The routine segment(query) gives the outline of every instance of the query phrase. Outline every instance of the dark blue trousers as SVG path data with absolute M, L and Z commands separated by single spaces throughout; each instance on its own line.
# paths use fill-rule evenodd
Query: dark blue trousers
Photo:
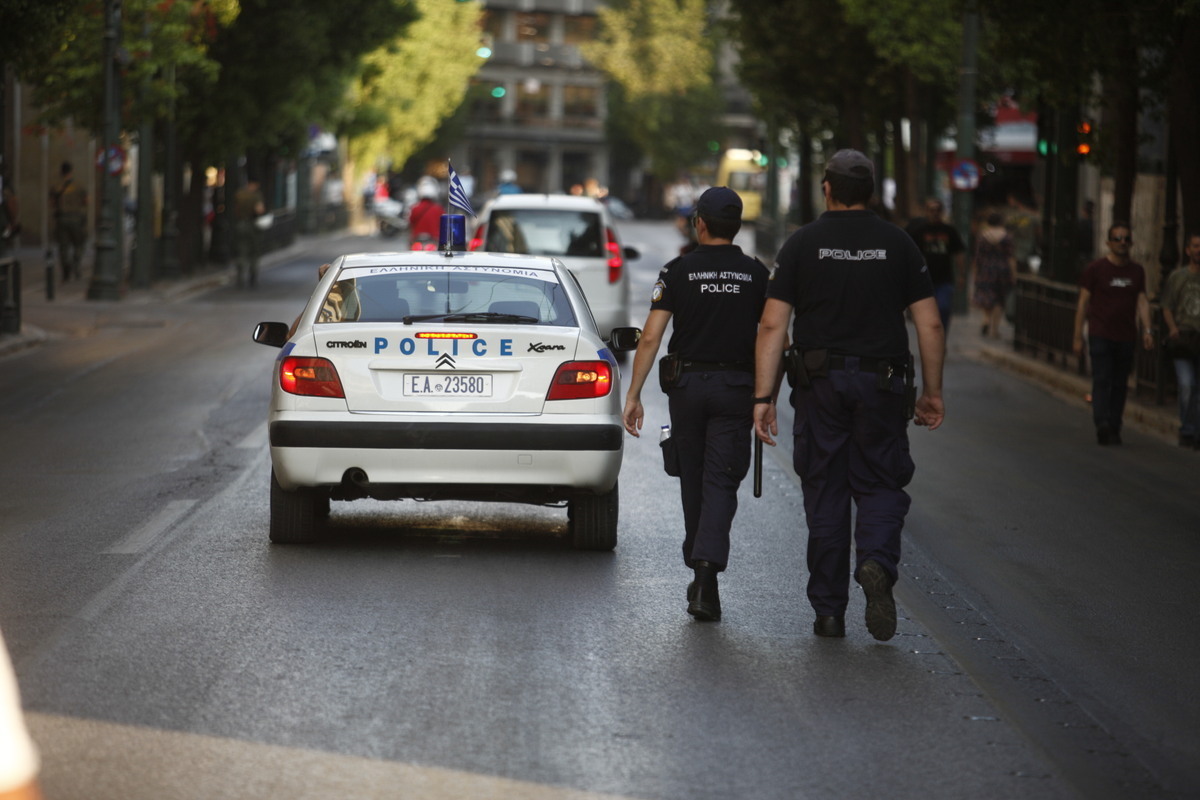
M 685 535 L 682 548 L 684 563 L 691 567 L 695 561 L 707 561 L 724 568 L 728 563 L 732 522 L 738 506 L 737 494 L 739 486 L 749 470 L 751 454 L 753 375 L 746 371 L 688 372 L 668 394 L 672 430 L 680 460 L 680 486 L 684 517 Z
M 846 369 L 831 370 L 829 376 L 813 379 L 811 388 L 794 390 L 792 398 L 796 413 L 794 436 L 794 468 L 801 479 L 809 533 L 807 556 L 809 572 L 808 597 L 817 615 L 844 615 L 849 598 L 852 501 L 857 514 L 852 536 L 856 549 L 855 573 L 865 560 L 877 560 L 895 580 L 901 551 L 901 532 L 911 499 L 903 489 L 910 481 L 915 468 L 909 452 L 904 406 L 903 378 L 895 376 L 888 387 L 880 390 L 875 372 L 859 372 L 856 359 L 847 358 Z
M 1128 378 L 1133 367 L 1135 343 L 1116 341 L 1090 335 L 1088 341 L 1093 380 L 1092 405 L 1094 422 L 1097 428 L 1107 428 L 1114 432 L 1120 433 L 1127 396 Z

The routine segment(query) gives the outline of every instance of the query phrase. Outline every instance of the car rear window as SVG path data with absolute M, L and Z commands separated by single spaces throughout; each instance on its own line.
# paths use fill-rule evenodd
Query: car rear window
M 604 231 L 600 214 L 595 212 L 553 209 L 494 209 L 491 213 L 483 249 L 494 252 L 522 253 L 563 257 L 602 257 L 605 253 Z
M 363 322 L 402 322 L 404 318 L 443 314 L 503 314 L 537 319 L 536 324 L 577 327 L 576 319 L 566 292 L 553 273 L 516 268 L 494 269 L 462 269 L 452 272 L 411 267 L 396 267 L 350 271 L 334 282 L 325 297 L 316 321 L 320 323 Z

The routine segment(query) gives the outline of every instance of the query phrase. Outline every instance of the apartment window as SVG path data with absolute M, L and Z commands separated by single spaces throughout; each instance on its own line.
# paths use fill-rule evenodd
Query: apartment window
M 516 113 L 521 120 L 544 120 L 549 117 L 550 101 L 550 90 L 548 86 L 535 79 L 530 79 L 519 84 L 517 92 Z
M 521 42 L 544 43 L 550 43 L 550 27 L 551 15 L 547 13 L 518 13 L 517 18 L 517 40 Z
M 599 95 L 597 87 L 585 86 L 568 86 L 563 87 L 563 109 L 564 123 L 572 125 L 583 125 L 596 118 L 599 112 L 598 99 Z
M 564 21 L 564 44 L 573 45 L 596 40 L 597 19 L 595 16 L 567 16 Z
M 491 36 L 494 42 L 505 41 L 504 31 L 505 15 L 504 11 L 488 9 L 484 11 L 483 18 L 481 24 L 483 32 Z

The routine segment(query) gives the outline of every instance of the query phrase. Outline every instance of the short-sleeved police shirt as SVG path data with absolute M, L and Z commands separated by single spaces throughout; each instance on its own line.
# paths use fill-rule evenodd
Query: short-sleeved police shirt
M 765 299 L 769 273 L 764 264 L 744 253 L 736 244 L 723 245 L 701 245 L 664 266 L 653 289 L 651 309 L 670 311 L 673 316 L 673 331 L 667 350 L 691 360 L 710 362 L 753 362 L 758 325 Z
M 910 352 L 904 312 L 911 304 L 933 295 L 932 283 L 921 252 L 907 232 L 866 210 L 826 211 L 819 219 L 795 232 L 780 249 L 768 291 L 768 297 L 785 301 L 794 307 L 793 341 L 803 349 L 825 348 L 834 353 L 879 359 L 906 358 Z

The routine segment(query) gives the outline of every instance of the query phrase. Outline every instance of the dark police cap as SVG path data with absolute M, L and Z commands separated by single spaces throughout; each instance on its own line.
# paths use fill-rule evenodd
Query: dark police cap
M 829 160 L 826 165 L 826 173 L 861 179 L 874 179 L 874 163 L 861 152 L 853 149 L 843 149 L 836 152 Z
M 712 219 L 732 221 L 740 221 L 743 207 L 741 199 L 736 192 L 724 186 L 712 187 L 702 193 L 696 204 L 696 211 L 700 216 Z

